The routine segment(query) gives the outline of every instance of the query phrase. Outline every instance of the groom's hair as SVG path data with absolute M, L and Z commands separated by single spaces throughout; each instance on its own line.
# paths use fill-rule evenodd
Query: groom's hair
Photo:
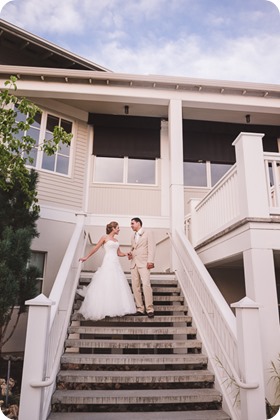
M 134 222 L 140 223 L 140 224 L 142 228 L 142 221 L 139 217 L 135 217 L 130 220 L 132 221 L 136 221 Z

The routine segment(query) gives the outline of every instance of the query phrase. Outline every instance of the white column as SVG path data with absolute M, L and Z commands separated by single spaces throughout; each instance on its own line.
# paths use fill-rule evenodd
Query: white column
M 50 308 L 53 302 L 42 294 L 41 294 L 33 299 L 25 302 L 25 304 L 29 306 L 28 321 L 26 339 L 24 358 L 21 393 L 20 398 L 19 420 L 40 419 L 43 400 L 43 395 L 44 389 L 31 387 L 29 383 L 45 380 L 45 357 L 47 349 L 47 339 L 49 332 L 50 312 Z
M 161 152 L 161 166 L 160 170 L 161 176 L 161 183 L 160 181 L 161 189 L 161 216 L 169 216 L 169 187 L 170 183 L 169 168 L 169 164 L 170 160 L 169 151 L 168 127 L 168 122 L 164 119 L 161 123 L 161 138 L 160 142 L 161 142 L 160 146 Z
M 262 366 L 262 359 L 261 338 L 259 332 L 259 305 L 247 297 L 230 306 L 236 309 L 237 333 L 239 363 L 243 382 L 249 385 L 255 383 L 258 387 L 251 389 L 240 388 L 241 414 L 242 420 L 262 420 L 266 419 L 265 401 L 264 382 Z
M 246 296 L 257 302 L 260 306 L 260 322 L 263 362 L 266 391 L 266 395 L 270 403 L 275 403 L 275 383 L 270 379 L 272 375 L 270 371 L 272 366 L 270 362 L 276 362 L 279 356 L 280 342 L 280 335 L 276 283 L 274 267 L 273 251 L 270 249 L 249 249 L 243 252 L 244 268 L 246 292 Z
M 267 193 L 266 178 L 263 153 L 262 138 L 265 134 L 247 133 L 240 133 L 239 135 L 233 143 L 235 147 L 238 179 L 240 211 L 242 217 L 269 217 L 269 206 Z
M 183 131 L 182 124 L 183 126 L 182 113 L 182 104 L 181 100 L 170 100 L 168 114 L 168 119 L 169 123 L 168 126 L 169 140 L 170 156 L 170 203 L 171 231 L 177 230 L 182 231 L 184 230 L 184 190 L 183 167 Z

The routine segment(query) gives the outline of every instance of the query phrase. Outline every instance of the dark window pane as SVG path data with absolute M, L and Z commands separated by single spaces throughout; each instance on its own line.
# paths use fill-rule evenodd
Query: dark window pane
M 211 163 L 211 178 L 212 186 L 214 186 L 222 177 L 231 167 L 233 165 L 227 164 L 225 164 Z
M 189 186 L 195 186 L 206 187 L 207 185 L 206 164 L 205 162 L 184 162 L 184 185 Z
M 51 132 L 53 132 L 55 126 L 59 126 L 59 118 L 51 115 L 48 115 L 47 120 L 47 124 L 46 129 Z
M 54 171 L 55 165 L 55 155 L 49 156 L 44 153 L 43 157 L 42 168 L 47 170 Z
M 120 158 L 111 158 L 95 157 L 95 173 L 94 180 L 97 182 L 108 182 L 123 183 L 123 172 L 124 160 Z
M 127 182 L 130 183 L 153 184 L 155 184 L 155 160 L 130 159 L 128 161 L 128 178 Z
M 58 155 L 57 159 L 57 163 L 56 172 L 64 174 L 68 174 L 68 169 L 69 161 L 68 157 L 66 157 Z
M 61 126 L 68 134 L 72 132 L 72 122 L 62 119 L 61 122 Z

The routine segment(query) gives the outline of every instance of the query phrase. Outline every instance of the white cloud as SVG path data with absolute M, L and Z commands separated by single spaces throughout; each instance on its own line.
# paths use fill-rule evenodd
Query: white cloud
M 107 0 L 48 0 L 39 4 L 38 0 L 16 0 L 5 7 L 1 17 L 33 33 L 72 51 L 116 72 L 145 74 L 150 73 L 233 80 L 257 81 L 279 83 L 278 71 L 280 63 L 279 49 L 280 39 L 280 15 L 267 7 L 269 3 L 263 0 L 258 2 L 237 0 L 219 3 L 207 0 Z
M 279 51 L 280 41 L 278 37 L 268 36 L 261 38 L 243 38 L 224 40 L 218 40 L 217 44 L 205 49 L 204 44 L 199 37 L 191 36 L 185 39 L 180 39 L 175 42 L 167 42 L 159 47 L 148 45 L 136 50 L 126 48 L 115 42 L 107 44 L 97 55 L 89 52 L 87 56 L 94 61 L 104 65 L 116 72 L 144 74 L 156 74 L 216 79 L 279 83 L 280 56 L 274 52 Z

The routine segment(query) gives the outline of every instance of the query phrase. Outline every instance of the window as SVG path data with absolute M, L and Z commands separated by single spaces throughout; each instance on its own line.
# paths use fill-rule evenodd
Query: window
M 94 175 L 94 182 L 122 183 L 131 184 L 154 185 L 156 182 L 156 161 L 160 156 L 160 119 L 152 117 L 126 116 L 100 114 L 89 114 L 89 121 L 94 127 L 93 155 L 95 156 Z
M 201 161 L 194 162 L 184 162 L 184 186 L 209 187 L 213 187 L 231 167 L 231 164 L 219 163 L 215 163 L 208 161 L 205 162 Z
M 211 161 L 210 165 L 211 171 L 211 186 L 214 186 L 232 166 L 231 164 L 213 163 Z
M 137 184 L 156 184 L 156 178 L 155 173 L 156 171 L 156 160 L 152 159 L 135 159 L 126 157 L 122 158 L 106 157 L 101 157 L 95 156 L 95 160 L 94 181 L 97 182 L 114 183 Z
M 65 175 L 68 175 L 69 171 L 70 153 L 70 146 L 62 144 L 60 144 L 57 152 L 53 156 L 48 156 L 40 149 L 39 145 L 43 143 L 44 140 L 50 140 L 53 135 L 54 126 L 60 126 L 68 133 L 72 133 L 72 127 L 73 123 L 60 117 L 49 114 L 43 111 L 43 113 L 38 113 L 35 117 L 35 121 L 27 132 L 21 132 L 18 134 L 21 138 L 24 135 L 28 135 L 36 140 L 35 146 L 31 151 L 29 155 L 33 160 L 27 164 L 37 169 L 41 169 Z M 24 121 L 25 116 L 18 111 L 17 121 Z
M 194 186 L 207 187 L 206 162 L 184 162 L 184 185 L 190 186 Z
M 31 251 L 31 257 L 29 263 L 30 266 L 34 266 L 38 269 L 39 275 L 39 277 L 37 279 L 37 286 L 38 294 L 40 294 L 42 292 L 44 276 L 45 261 L 46 253 L 44 252 Z

